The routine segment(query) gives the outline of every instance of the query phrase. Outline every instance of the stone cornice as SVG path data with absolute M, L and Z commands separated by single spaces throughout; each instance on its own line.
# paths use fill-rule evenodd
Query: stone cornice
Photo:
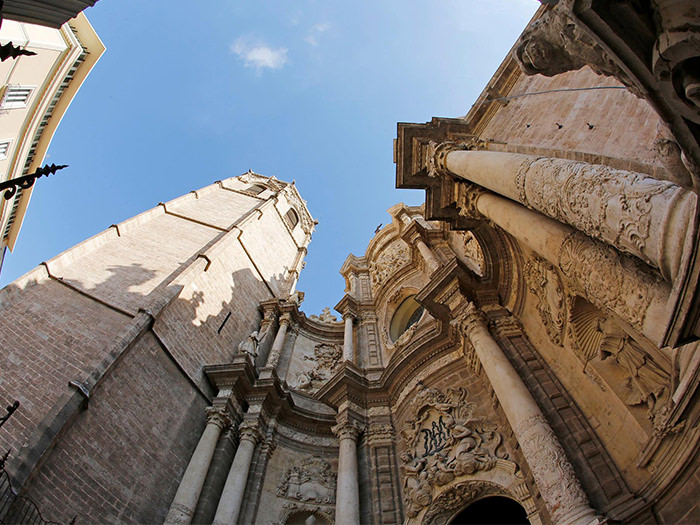
M 347 294 L 345 294 L 343 298 L 335 305 L 334 309 L 340 313 L 344 318 L 346 315 L 350 315 L 356 319 L 359 319 L 360 307 L 358 301 L 353 297 Z

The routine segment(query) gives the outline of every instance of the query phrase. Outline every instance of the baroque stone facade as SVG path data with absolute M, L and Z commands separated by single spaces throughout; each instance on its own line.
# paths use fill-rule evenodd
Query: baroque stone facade
M 21 400 L 21 408 L 3 427 L 0 444 L 13 450 L 6 467 L 14 485 L 56 519 L 79 522 L 445 524 L 482 505 L 495 517 L 538 524 L 689 523 L 700 522 L 699 489 L 700 352 L 698 348 L 697 241 L 697 83 L 690 51 L 696 47 L 697 13 L 685 2 L 637 2 L 633 23 L 643 30 L 633 39 L 620 21 L 630 14 L 627 3 L 609 10 L 600 3 L 561 0 L 544 5 L 466 117 L 399 125 L 395 149 L 398 187 L 426 189 L 424 206 L 393 205 L 390 224 L 376 232 L 362 256 L 349 255 L 340 271 L 348 287 L 334 310 L 308 316 L 303 313 L 303 293 L 294 289 L 315 224 L 295 185 L 250 172 L 181 197 L 120 224 L 49 261 L 0 292 L 3 315 L 0 394 Z M 40 381 L 27 386 L 23 369 L 33 360 L 44 363 Z M 513 501 L 523 516 L 503 515 L 497 497 Z M 670 67 L 677 84 L 667 84 Z

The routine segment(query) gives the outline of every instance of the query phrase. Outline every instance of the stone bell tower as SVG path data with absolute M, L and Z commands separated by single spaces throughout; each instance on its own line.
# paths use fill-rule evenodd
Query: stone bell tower
M 202 371 L 204 365 L 230 361 L 240 344 L 261 322 L 260 302 L 287 298 L 293 292 L 315 224 L 294 184 L 250 172 L 189 193 L 112 227 L 42 264 L 0 292 L 0 348 L 0 400 L 19 400 L 20 408 L 6 424 L 0 437 L 0 451 L 11 450 L 7 468 L 15 489 L 32 498 L 46 517 L 67 522 L 75 515 L 92 522 L 162 522 L 205 422 L 202 416 L 215 393 Z

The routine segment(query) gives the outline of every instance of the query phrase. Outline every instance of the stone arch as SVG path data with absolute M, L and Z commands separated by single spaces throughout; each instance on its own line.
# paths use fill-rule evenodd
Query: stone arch
M 463 510 L 476 501 L 492 496 L 502 496 L 517 502 L 527 511 L 526 504 L 504 487 L 494 482 L 483 480 L 470 480 L 453 485 L 436 497 L 424 514 L 421 521 L 422 525 L 446 525 Z M 534 519 L 533 523 L 539 521 Z
M 334 522 L 334 518 L 329 510 L 307 505 L 292 505 L 286 508 L 285 508 L 278 522 L 281 525 L 301 525 L 312 516 L 317 519 L 316 524 L 332 525 Z

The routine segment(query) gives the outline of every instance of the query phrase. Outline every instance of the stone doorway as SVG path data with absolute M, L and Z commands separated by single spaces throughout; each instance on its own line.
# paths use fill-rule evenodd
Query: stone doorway
M 473 502 L 461 511 L 450 521 L 450 525 L 514 525 L 530 525 L 525 509 L 517 502 L 512 499 L 501 496 L 490 496 Z

